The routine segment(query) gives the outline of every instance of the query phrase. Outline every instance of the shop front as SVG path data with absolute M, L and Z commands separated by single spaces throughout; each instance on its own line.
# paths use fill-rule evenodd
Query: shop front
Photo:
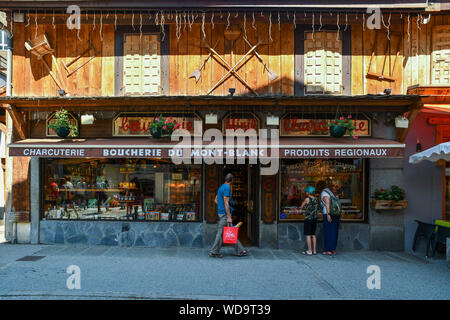
M 47 127 L 54 113 L 47 111 L 30 111 L 30 137 L 9 144 L 9 157 L 30 158 L 30 185 L 39 187 L 30 188 L 30 226 L 32 243 L 50 244 L 54 243 L 102 245 L 163 247 L 167 246 L 206 247 L 212 244 L 216 231 L 217 214 L 214 199 L 226 173 L 231 172 L 236 178 L 231 189 L 234 202 L 233 223 L 244 222 L 239 234 L 243 245 L 297 250 L 304 247 L 303 223 L 304 215 L 300 207 L 305 195 L 303 189 L 309 185 L 315 186 L 317 194 L 331 182 L 338 185 L 343 211 L 338 248 L 347 250 L 376 249 L 403 250 L 403 213 L 383 214 L 369 207 L 370 198 L 376 188 L 402 185 L 402 161 L 405 145 L 396 141 L 396 129 L 386 112 L 376 112 L 373 105 L 368 113 L 352 107 L 345 111 L 355 126 L 355 136 L 331 137 L 327 125 L 337 116 L 334 105 L 318 113 L 307 109 L 299 114 L 294 108 L 283 106 L 278 113 L 271 113 L 270 124 L 266 110 L 248 107 L 254 111 L 245 111 L 240 107 L 208 107 L 197 105 L 192 111 L 182 107 L 161 112 L 146 112 L 138 105 L 132 113 L 119 106 L 117 110 L 100 111 L 99 105 L 83 112 L 95 118 L 94 124 L 80 124 L 81 116 L 76 107 L 69 108 L 80 133 L 76 139 L 60 139 Z M 150 124 L 159 115 L 175 119 L 190 136 L 173 141 L 169 137 L 151 138 Z M 409 99 L 395 110 L 407 110 L 416 102 Z M 322 241 L 322 230 L 319 222 L 318 231 L 319 251 Z M 257 133 L 250 136 L 241 134 L 249 131 Z M 202 124 L 196 129 L 195 122 Z

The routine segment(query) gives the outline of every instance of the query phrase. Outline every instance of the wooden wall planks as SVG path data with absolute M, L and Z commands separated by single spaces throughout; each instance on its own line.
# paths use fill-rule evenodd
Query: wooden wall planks
M 227 71 L 218 58 L 209 59 L 202 70 L 200 80 L 196 84 L 194 78 L 188 78 L 192 71 L 199 68 L 210 52 L 201 46 L 203 40 L 212 46 L 218 41 L 216 50 L 230 65 L 234 65 L 251 48 L 244 40 L 245 33 L 251 45 L 260 40 L 264 42 L 256 50 L 270 69 L 278 74 L 279 78 L 273 82 L 268 81 L 267 72 L 259 59 L 253 54 L 248 57 L 237 71 L 244 80 L 261 95 L 294 95 L 294 25 L 272 23 L 271 31 L 272 43 L 269 39 L 269 24 L 258 21 L 253 29 L 251 18 L 247 16 L 247 31 L 242 30 L 240 38 L 236 41 L 229 41 L 224 39 L 225 24 L 215 23 L 213 28 L 209 22 L 202 28 L 201 24 L 182 24 L 178 40 L 176 25 L 170 25 L 170 95 L 205 95 L 222 77 Z M 114 95 L 115 72 L 114 67 L 114 25 L 103 25 L 100 37 L 100 26 L 82 25 L 78 39 L 77 30 L 68 30 L 64 24 L 57 24 L 55 29 L 51 24 L 38 24 L 37 29 L 33 23 L 26 27 L 24 23 L 15 23 L 13 74 L 13 94 L 20 96 L 57 96 L 57 86 L 41 62 L 24 49 L 24 41 L 45 32 L 54 50 L 60 72 L 59 78 L 68 93 L 73 96 L 109 96 Z M 352 54 L 351 79 L 351 95 L 378 93 L 389 87 L 397 94 L 404 94 L 409 86 L 430 84 L 431 72 L 432 31 L 434 26 L 450 23 L 448 17 L 434 16 L 428 24 L 417 26 L 417 16 L 411 15 L 408 34 L 407 17 L 403 16 L 403 23 L 391 24 L 391 31 L 404 32 L 399 57 L 393 74 L 397 81 L 393 82 L 366 78 L 366 74 L 368 70 L 373 43 L 377 42 L 371 70 L 381 74 L 387 40 L 385 34 L 375 40 L 375 31 L 365 28 L 357 21 L 351 23 L 351 46 Z M 70 62 L 86 49 L 88 39 L 100 54 L 69 78 L 62 64 Z M 236 95 L 251 95 L 250 90 L 240 81 L 233 76 L 229 76 L 226 81 L 210 94 L 215 95 L 228 95 L 228 89 L 232 87 L 236 88 Z M 46 60 L 53 72 L 57 75 L 57 69 L 49 55 Z M 392 64 L 395 59 L 395 48 L 391 46 L 390 59 Z M 80 65 L 89 58 L 86 54 L 76 64 Z M 389 56 L 386 65 L 385 74 L 389 74 Z

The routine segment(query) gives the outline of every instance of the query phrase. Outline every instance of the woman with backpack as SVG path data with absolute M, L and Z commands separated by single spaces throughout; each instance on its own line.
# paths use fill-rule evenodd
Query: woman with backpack
M 324 248 L 323 255 L 335 255 L 338 237 L 339 223 L 340 221 L 341 207 L 339 199 L 336 195 L 339 187 L 335 184 L 331 184 L 330 188 L 326 188 L 322 191 L 321 195 L 321 199 L 323 210 L 323 224 L 324 244 Z
M 304 233 L 306 237 L 307 241 L 308 250 L 303 251 L 302 254 L 307 255 L 316 255 L 316 230 L 319 206 L 319 201 L 314 195 L 315 191 L 315 187 L 309 186 L 303 190 L 306 192 L 306 198 L 303 202 L 300 209 L 305 209 Z

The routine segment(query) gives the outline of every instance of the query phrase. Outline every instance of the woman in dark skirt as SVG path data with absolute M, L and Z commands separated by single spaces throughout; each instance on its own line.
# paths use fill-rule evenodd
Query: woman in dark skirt
M 311 186 L 309 186 L 303 190 L 306 192 L 306 198 L 301 205 L 301 209 L 305 209 L 304 231 L 307 241 L 308 250 L 303 251 L 302 254 L 307 255 L 316 255 L 316 230 L 319 206 L 319 200 L 314 196 L 315 188 Z

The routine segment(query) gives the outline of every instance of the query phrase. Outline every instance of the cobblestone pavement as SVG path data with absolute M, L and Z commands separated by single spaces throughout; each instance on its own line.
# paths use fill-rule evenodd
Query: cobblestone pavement
M 364 251 L 342 252 L 333 258 L 319 254 L 315 256 L 304 256 L 293 250 L 274 250 L 250 248 L 250 255 L 246 257 L 234 257 L 232 247 L 223 247 L 224 259 L 208 257 L 208 249 L 172 248 L 132 248 L 99 246 L 87 247 L 52 245 L 14 245 L 5 243 L 0 245 L 0 299 L 191 299 L 450 299 L 450 270 L 442 256 L 431 260 L 405 253 Z M 81 273 L 81 289 L 69 290 L 66 283 L 70 275 L 66 272 L 69 265 L 79 266 Z M 367 268 L 372 265 L 379 266 L 381 273 L 381 289 L 367 289 L 367 279 L 372 275 L 367 273 Z M 21 258 L 31 256 L 33 261 L 16 261 Z

